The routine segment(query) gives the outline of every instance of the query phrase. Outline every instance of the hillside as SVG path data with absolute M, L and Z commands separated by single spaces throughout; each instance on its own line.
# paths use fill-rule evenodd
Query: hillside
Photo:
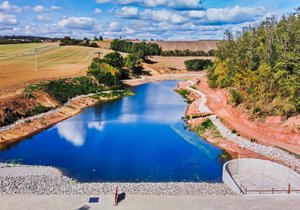
M 285 16 L 280 20 L 272 19 L 267 19 L 257 27 L 252 27 L 246 28 L 238 36 L 234 36 L 230 31 L 226 31 L 227 39 L 218 46 L 216 57 L 215 67 L 210 69 L 209 74 L 209 83 L 211 87 L 229 88 L 230 102 L 235 105 L 241 104 L 252 114 L 256 116 L 279 116 L 290 117 L 295 115 L 299 115 L 300 111 L 300 38 L 300 12 L 296 13 Z

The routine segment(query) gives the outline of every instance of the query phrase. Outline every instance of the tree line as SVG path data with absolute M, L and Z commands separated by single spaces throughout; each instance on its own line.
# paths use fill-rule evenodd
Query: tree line
M 255 115 L 279 115 L 287 117 L 300 113 L 300 8 L 298 8 L 295 13 L 286 15 L 277 21 L 275 18 L 268 18 L 256 27 L 247 27 L 235 35 L 229 31 L 225 31 L 226 39 L 219 43 L 214 67 L 210 68 L 209 75 L 209 86 L 214 87 L 230 88 L 231 102 L 237 105 L 241 103 Z
M 96 48 L 100 47 L 95 42 L 91 42 L 91 40 L 87 38 L 81 39 L 74 39 L 68 36 L 65 36 L 64 38 L 60 40 L 60 46 L 69 46 L 67 45 L 83 46 Z
M 214 56 L 215 54 L 215 50 L 212 50 L 214 49 L 207 51 L 209 52 L 201 51 L 192 51 L 188 49 L 184 50 L 176 50 L 162 51 L 161 55 L 164 56 L 201 56 L 205 57 Z
M 48 42 L 55 42 L 59 40 L 58 38 L 39 37 L 34 36 L 30 36 L 14 35 L 10 36 L 6 35 L 2 36 L 0 36 L 0 44 L 14 44 L 31 43 L 39 43 L 47 41 Z
M 115 40 L 112 41 L 110 47 L 111 49 L 116 51 L 134 54 L 136 56 L 140 58 L 144 58 L 146 56 L 157 55 L 161 55 L 162 49 L 155 43 L 138 42 L 136 43 L 130 42 L 128 41 L 115 39 Z

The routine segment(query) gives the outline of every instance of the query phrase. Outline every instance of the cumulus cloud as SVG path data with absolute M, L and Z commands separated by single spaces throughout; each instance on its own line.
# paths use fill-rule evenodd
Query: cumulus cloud
M 110 23 L 109 23 L 108 27 L 108 31 L 113 32 L 117 32 L 122 31 L 122 28 L 120 23 L 115 21 Z
M 102 3 L 100 4 L 111 3 L 124 5 L 137 4 L 138 4 L 145 7 L 159 7 L 163 6 L 168 7 L 182 9 L 193 9 L 200 8 L 201 6 L 201 0 L 119 0 L 115 1 L 109 0 L 96 0 L 96 3 Z
M 54 5 L 52 7 L 51 5 L 51 10 L 61 10 L 61 7 Z
M 96 14 L 101 14 L 102 12 L 103 11 L 99 8 L 95 8 L 97 9 L 94 9 L 93 14 L 98 15 Z
M 20 12 L 21 10 L 21 8 L 15 5 L 13 5 L 8 1 L 2 1 L 4 2 L 0 3 L 0 11 L 7 12 L 5 13 L 16 12 Z
M 87 30 L 91 30 L 95 28 L 96 23 L 95 19 L 87 17 L 68 17 L 59 21 L 58 25 L 62 28 L 69 29 L 76 29 Z
M 212 8 L 207 10 L 202 20 L 202 22 L 209 23 L 240 23 L 249 21 L 253 21 L 257 18 L 263 16 L 266 12 L 264 8 L 262 7 L 252 7 L 254 8 L 248 7 L 243 7 L 236 5 L 238 6 L 236 6 L 232 8 L 226 7 L 228 8 Z
M 0 24 L 3 25 L 1 24 L 6 25 L 16 25 L 18 24 L 18 20 L 17 20 L 16 16 L 10 14 L 6 14 L 0 13 Z
M 31 9 L 36 12 L 45 12 L 49 10 L 45 8 L 45 7 L 41 5 L 37 5 Z
M 172 11 L 164 10 L 166 9 L 160 10 L 153 10 L 147 9 L 141 13 L 141 18 L 160 22 L 163 21 L 169 21 L 170 23 L 177 24 L 183 23 L 187 21 L 188 19 L 178 13 Z
M 102 4 L 107 3 L 114 2 L 111 0 L 97 0 L 94 2 Z
M 37 21 L 43 21 L 43 22 L 47 21 L 51 21 L 52 20 L 48 17 L 40 15 L 37 15 L 36 18 Z
M 134 7 L 129 7 L 125 6 L 125 7 L 120 8 L 122 9 L 117 10 L 116 14 L 120 17 L 129 18 L 137 17 L 137 16 L 139 12 L 138 8 Z

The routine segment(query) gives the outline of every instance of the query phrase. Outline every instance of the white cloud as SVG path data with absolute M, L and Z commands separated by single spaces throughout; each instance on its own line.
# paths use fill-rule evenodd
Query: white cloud
M 122 31 L 122 27 L 121 27 L 120 23 L 114 21 L 114 22 L 109 23 L 108 30 L 108 31 L 113 32 L 117 32 Z
M 96 4 L 97 3 L 103 4 L 112 2 L 112 0 L 96 0 Z
M 130 18 L 135 17 L 137 16 L 139 11 L 138 8 L 134 7 L 130 7 L 124 6 L 126 7 L 123 7 L 116 12 L 118 16 L 123 17 Z
M 236 5 L 238 6 L 236 6 L 232 8 L 226 7 L 228 8 L 211 8 L 205 11 L 205 14 L 202 20 L 202 22 L 207 23 L 240 23 L 249 21 L 253 21 L 260 17 L 264 16 L 266 12 L 264 8 L 262 7 L 243 7 Z
M 36 20 L 41 21 L 50 21 L 52 20 L 48 17 L 40 15 L 36 15 Z
M 31 9 L 33 9 L 33 11 L 38 12 L 44 12 L 48 11 L 44 6 L 40 5 L 37 5 Z
M 200 8 L 201 6 L 201 0 L 169 0 L 168 6 L 178 8 L 184 8 L 188 9 L 195 8 Z
M 174 11 L 164 10 L 166 9 L 160 10 L 154 10 L 146 9 L 141 13 L 141 17 L 142 19 L 146 19 L 156 21 L 158 22 L 167 21 L 173 24 L 180 24 L 186 22 L 188 19 L 178 13 Z
M 8 1 L 2 1 L 4 2 L 0 3 L 0 11 L 3 11 L 8 13 L 11 12 L 20 12 L 21 10 L 21 8 L 15 5 L 10 4 L 10 2 Z
M 87 17 L 69 17 L 62 19 L 58 24 L 61 28 L 70 29 L 76 29 L 87 30 L 91 30 L 95 28 L 96 23 L 95 19 Z
M 98 15 L 96 14 L 101 14 L 102 12 L 103 11 L 99 8 L 95 8 L 97 9 L 94 9 L 93 14 Z
M 18 24 L 18 20 L 17 20 L 16 16 L 10 14 L 6 14 L 0 13 L 0 24 L 7 25 L 14 25 Z
M 155 7 L 164 6 L 173 8 L 186 9 L 193 9 L 200 8 L 201 6 L 201 0 L 118 0 L 114 1 L 110 0 L 96 0 L 96 3 L 104 4 L 107 3 L 113 3 L 118 5 L 119 4 L 123 5 L 138 4 L 145 7 Z
M 61 7 L 54 5 L 50 7 L 52 8 L 50 9 L 55 10 L 61 10 Z

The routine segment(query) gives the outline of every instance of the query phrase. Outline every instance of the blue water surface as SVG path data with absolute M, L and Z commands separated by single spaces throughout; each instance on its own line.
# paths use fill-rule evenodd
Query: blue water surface
M 97 105 L 86 109 L 79 114 L 58 124 L 51 128 L 24 140 L 10 148 L 0 153 L 0 161 L 5 162 L 12 161 L 24 164 L 53 166 L 62 169 L 65 174 L 83 182 L 99 181 L 104 182 L 135 182 L 146 181 L 150 182 L 173 181 L 198 181 L 217 182 L 221 180 L 221 169 L 223 164 L 220 160 L 221 150 L 206 142 L 186 128 L 186 123 L 182 120 L 187 106 L 182 97 L 175 92 L 176 81 L 166 81 L 142 85 L 134 88 L 136 95 Z

